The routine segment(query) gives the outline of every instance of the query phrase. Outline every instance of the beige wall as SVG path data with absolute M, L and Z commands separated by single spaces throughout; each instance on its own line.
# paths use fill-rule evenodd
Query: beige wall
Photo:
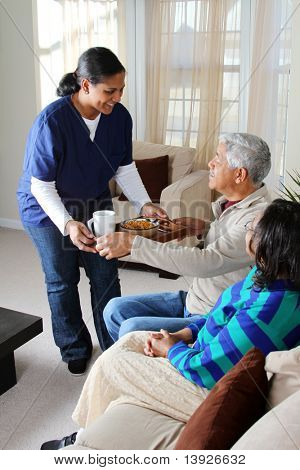
M 288 112 L 288 124 L 287 147 L 286 170 L 290 172 L 294 169 L 298 169 L 300 172 L 300 154 L 299 150 L 300 122 L 300 45 L 300 4 L 299 0 L 294 0 L 294 8 L 299 7 L 296 11 L 292 19 L 292 63 L 290 79 L 290 88 Z M 291 186 L 293 185 L 289 177 L 287 175 L 286 183 Z
M 0 44 L 1 48 L 0 61 L 0 74 L 1 78 L 0 99 L 1 104 L 0 125 L 0 225 L 4 225 L 14 227 L 19 218 L 15 194 L 22 167 L 24 148 L 27 134 L 36 115 L 36 100 L 33 53 L 31 49 L 33 44 L 32 5 L 32 0 L 2 0 L 0 8 Z

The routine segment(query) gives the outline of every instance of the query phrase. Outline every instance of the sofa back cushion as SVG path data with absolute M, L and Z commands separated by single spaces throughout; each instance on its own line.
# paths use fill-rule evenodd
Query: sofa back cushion
M 173 183 L 192 172 L 196 151 L 194 148 L 173 146 L 152 143 L 140 141 L 133 141 L 133 160 L 137 162 L 139 160 L 151 159 L 163 156 L 168 155 L 168 185 Z M 119 196 L 122 192 L 121 188 L 113 181 L 110 187 L 113 196 Z
M 168 177 L 168 184 L 173 183 L 189 173 L 191 173 L 196 152 L 195 148 L 172 146 L 139 141 L 133 141 L 133 159 L 136 161 L 141 159 L 154 158 L 160 156 L 168 155 L 169 159 L 168 166 L 169 166 Z
M 265 369 L 267 373 L 272 374 L 270 381 L 270 386 L 268 398 L 268 406 L 272 408 L 277 405 L 295 392 L 300 391 L 300 346 L 299 346 L 288 351 L 278 351 L 269 353 L 266 359 Z
M 223 450 L 230 449 L 235 442 L 243 435 L 264 412 L 268 387 L 267 375 L 264 369 L 265 358 L 262 352 L 256 348 L 252 348 L 235 366 L 220 379 L 203 402 L 189 419 L 176 444 L 176 449 L 185 450 Z

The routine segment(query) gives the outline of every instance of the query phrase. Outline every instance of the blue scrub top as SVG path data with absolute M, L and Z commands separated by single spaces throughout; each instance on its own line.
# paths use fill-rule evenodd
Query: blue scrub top
M 71 102 L 71 96 L 66 96 L 48 105 L 37 117 L 31 129 L 27 140 L 23 170 L 19 183 L 17 194 L 21 219 L 24 225 L 39 226 L 48 226 L 53 224 L 31 193 L 31 176 L 43 181 L 55 181 L 58 193 L 67 209 L 76 220 L 88 219 L 97 207 L 94 203 L 101 200 L 109 195 L 108 183 L 119 167 L 132 163 L 132 120 L 130 114 L 122 104 L 116 103 L 110 115 L 102 114 L 93 141 L 89 138 L 89 130 L 78 112 Z

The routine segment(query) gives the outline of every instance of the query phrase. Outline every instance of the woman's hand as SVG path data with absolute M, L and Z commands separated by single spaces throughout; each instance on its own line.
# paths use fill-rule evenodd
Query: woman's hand
M 168 331 L 161 329 L 160 332 L 151 332 L 148 337 L 145 344 L 144 351 L 145 355 L 152 357 L 167 357 L 168 352 L 169 348 L 180 341 L 184 341 L 188 345 L 192 340 L 192 332 L 189 328 L 185 328 L 175 333 L 169 333 Z
M 169 219 L 167 214 L 164 210 L 157 206 L 151 203 L 146 203 L 142 208 L 140 212 L 142 216 L 149 217 L 168 219 Z
M 108 260 L 121 257 L 130 254 L 133 242 L 135 235 L 128 233 L 118 232 L 113 233 L 109 234 L 97 238 L 96 243 L 96 249 L 100 256 L 104 257 Z
M 93 245 L 95 244 L 95 238 L 94 236 L 83 223 L 71 220 L 66 223 L 66 231 L 70 238 L 73 244 L 82 251 L 94 253 L 98 253 L 96 249 Z
M 155 339 L 163 339 L 163 337 L 162 333 L 154 332 L 149 333 L 149 334 L 144 347 L 144 354 L 150 357 L 154 357 L 154 353 L 152 349 L 152 341 Z
M 168 331 L 162 329 L 161 328 L 160 333 L 151 333 L 151 346 L 150 348 L 151 356 L 158 357 L 162 357 L 166 358 L 168 354 L 169 349 L 175 344 L 179 341 L 178 340 L 175 336 L 170 334 Z M 144 349 L 145 353 L 146 355 L 146 351 Z
M 202 235 L 205 229 L 205 221 L 201 219 L 199 219 L 188 217 L 184 217 L 182 218 L 178 218 L 173 220 L 174 223 L 183 227 L 187 228 L 187 235 L 196 236 Z

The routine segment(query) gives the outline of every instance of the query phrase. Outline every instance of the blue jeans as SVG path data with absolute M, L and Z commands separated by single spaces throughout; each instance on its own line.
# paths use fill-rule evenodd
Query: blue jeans
M 191 315 L 184 318 L 184 309 L 187 292 L 181 291 L 176 292 L 167 292 L 156 294 L 150 294 L 115 298 L 109 301 L 104 310 L 103 315 L 109 333 L 114 341 L 126 334 L 133 331 L 158 331 L 162 328 L 172 332 L 174 332 L 184 328 L 197 319 L 201 318 L 203 315 Z
M 66 362 L 81 358 L 90 358 L 92 351 L 92 341 L 88 330 L 82 318 L 78 287 L 80 276 L 80 261 L 90 282 L 91 301 L 95 327 L 100 346 L 103 351 L 113 344 L 107 330 L 103 318 L 103 310 L 108 301 L 113 298 L 121 295 L 117 266 L 117 260 L 108 261 L 97 254 L 81 251 L 73 245 L 69 237 L 64 237 L 55 226 L 45 227 L 39 227 L 25 226 L 26 230 L 33 242 L 39 254 L 45 276 L 49 304 L 51 310 L 52 326 L 55 343 L 60 348 L 62 359 Z

